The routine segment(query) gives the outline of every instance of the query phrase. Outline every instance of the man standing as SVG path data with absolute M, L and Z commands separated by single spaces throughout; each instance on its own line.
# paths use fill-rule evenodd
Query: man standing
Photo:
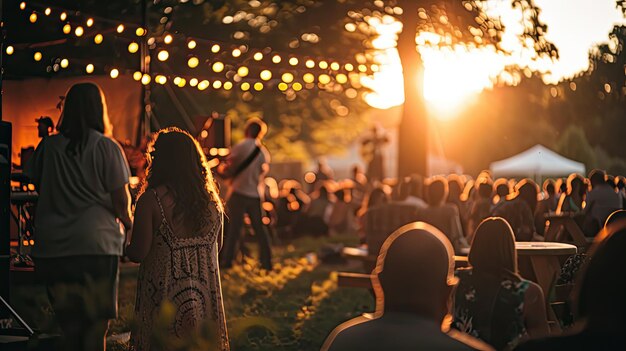
M 227 198 L 227 209 L 230 221 L 224 247 L 221 253 L 221 268 L 231 268 L 241 235 L 241 230 L 244 223 L 244 215 L 248 213 L 259 247 L 261 267 L 267 270 L 272 270 L 271 259 L 271 252 L 269 234 L 262 222 L 262 200 L 264 193 L 264 178 L 269 170 L 270 155 L 267 149 L 262 145 L 261 141 L 267 131 L 267 126 L 261 119 L 253 118 L 246 123 L 245 132 L 245 139 L 233 147 L 226 163 L 226 168 L 220 171 L 232 180 Z
M 43 138 L 49 136 L 52 132 L 54 130 L 54 126 L 53 122 L 51 118 L 47 116 L 43 116 L 36 119 L 37 124 L 38 136 L 39 138 Z

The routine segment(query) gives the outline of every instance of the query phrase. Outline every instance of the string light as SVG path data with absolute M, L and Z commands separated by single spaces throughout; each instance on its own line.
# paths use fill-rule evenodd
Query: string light
M 40 61 L 42 58 L 42 53 L 40 52 L 35 52 L 34 55 L 34 60 L 36 61 Z
M 211 52 L 213 53 L 217 53 L 219 52 L 221 48 L 220 45 L 216 44 L 214 44 L 211 48 Z
M 233 83 L 229 81 L 228 81 L 223 84 L 223 89 L 226 90 L 231 90 L 233 86 Z
M 232 56 L 236 58 L 241 56 L 242 53 L 240 49 L 237 48 L 232 51 Z
M 24 10 L 26 8 L 26 4 L 25 2 L 21 2 L 19 6 L 21 10 Z
M 330 68 L 335 71 L 340 69 L 340 64 L 336 62 L 333 62 L 330 64 Z
M 363 64 L 361 64 L 358 66 L 358 70 L 363 73 L 365 73 L 367 70 L 367 66 Z
M 137 28 L 135 32 L 136 36 L 140 37 L 145 35 L 147 32 L 144 28 L 140 27 L 138 28 Z
M 14 52 L 14 47 L 12 46 L 7 46 L 6 49 L 6 54 L 8 55 L 12 55 Z
M 288 89 L 288 85 L 286 83 L 282 82 L 278 84 L 278 86 L 279 90 L 284 91 L 286 91 Z
M 199 64 L 199 59 L 197 57 L 193 56 L 189 58 L 187 63 L 190 68 L 196 68 Z
M 157 75 L 155 78 L 155 82 L 159 84 L 163 85 L 167 82 L 167 78 L 165 76 L 161 75 Z
M 74 32 L 77 37 L 81 37 L 84 33 L 84 31 L 83 27 L 79 26 L 75 28 L 75 32 Z
M 136 81 L 140 81 L 142 78 L 142 73 L 139 71 L 137 71 L 133 73 L 133 79 Z
M 94 22 L 93 18 L 89 18 L 86 22 L 87 27 L 89 27 L 93 26 Z
M 38 17 L 36 13 L 34 12 L 30 15 L 29 19 L 31 23 L 35 23 L 36 22 Z
M 71 31 L 71 25 L 69 24 L 65 24 L 62 29 L 64 34 L 69 34 Z
M 318 79 L 320 83 L 326 85 L 324 84 L 329 84 L 331 81 L 331 79 L 329 75 L 325 74 L 321 74 L 318 78 Z
M 260 52 L 256 52 L 253 56 L 254 60 L 259 61 L 261 61 L 263 58 L 263 54 Z
M 69 65 L 69 60 L 67 59 L 62 59 L 60 63 L 60 66 L 63 68 L 67 68 Z
M 294 91 L 298 91 L 302 90 L 303 87 L 301 83 L 296 82 L 296 83 L 293 84 L 292 87 Z
M 141 82 L 143 85 L 147 85 L 151 82 L 151 78 L 150 75 L 146 74 L 143 74 L 142 79 L 141 77 Z
M 196 41 L 192 40 L 189 40 L 187 44 L 188 48 L 191 49 L 195 49 L 197 45 Z
M 175 83 L 177 86 L 181 88 L 185 86 L 186 84 L 186 80 L 184 78 L 180 78 L 180 80 L 176 83 Z
M 204 90 L 208 88 L 210 84 L 208 80 L 204 80 L 200 82 L 199 82 L 197 86 L 198 90 Z
M 257 91 L 262 91 L 264 87 L 263 83 L 259 82 L 256 82 L 253 87 Z
M 299 62 L 299 60 L 295 57 L 293 57 L 289 59 L 289 64 L 292 66 L 296 66 Z
M 225 67 L 223 63 L 219 61 L 218 61 L 214 63 L 213 62 L 212 68 L 214 72 L 219 73 L 223 71 Z
M 119 24 L 116 29 L 117 33 L 121 33 L 120 34 L 124 31 L 125 28 L 123 24 Z
M 240 87 L 242 91 L 248 91 L 250 88 L 250 83 L 246 82 L 242 83 Z
M 101 44 L 103 41 L 103 35 L 101 34 L 96 34 L 98 35 L 94 36 L 94 43 L 97 44 Z
M 163 40 L 165 44 L 171 44 L 173 41 L 173 37 L 169 34 L 167 34 L 164 38 L 164 40 Z
M 310 69 L 315 67 L 315 62 L 312 60 L 308 60 L 305 62 L 305 66 Z
M 293 82 L 294 78 L 293 74 L 288 72 L 287 72 L 283 74 L 281 78 L 282 78 L 282 81 L 286 83 L 290 83 Z
M 51 14 L 51 10 L 50 8 L 46 8 L 44 12 L 45 15 L 48 16 Z
M 307 73 L 303 75 L 303 79 L 305 83 L 313 83 L 315 81 L 315 77 L 314 75 L 310 73 Z
M 265 81 L 270 80 L 272 78 L 272 74 L 270 70 L 264 70 L 260 72 L 260 78 Z
M 272 62 L 276 64 L 280 63 L 282 60 L 282 58 L 278 55 L 274 55 L 272 58 Z
M 213 82 L 212 87 L 215 89 L 220 89 L 222 86 L 222 82 L 219 80 L 217 80 Z
M 158 52 L 157 57 L 159 61 L 165 61 L 169 58 L 169 54 L 168 51 L 164 50 L 162 50 Z
M 343 84 L 347 83 L 348 79 L 346 75 L 344 74 L 337 74 L 335 78 L 338 83 Z
M 119 75 L 119 70 L 115 68 L 110 71 L 110 77 L 114 79 L 116 79 Z
M 328 67 L 328 63 L 325 61 L 320 61 L 318 64 L 319 68 L 322 69 L 327 69 Z
M 67 18 L 67 14 L 66 12 L 62 12 L 59 17 L 61 21 L 65 21 Z
M 348 63 L 344 65 L 345 70 L 349 72 L 350 72 L 354 70 L 354 66 L 352 64 Z
M 192 87 L 194 87 L 198 85 L 198 79 L 194 78 L 192 78 L 191 80 L 190 78 L 189 85 Z
M 249 70 L 246 66 L 242 66 L 237 70 L 237 74 L 241 77 L 246 77 L 248 75 L 249 71 Z
M 87 71 L 85 72 L 89 74 L 93 73 L 94 69 L 94 65 L 92 64 L 88 64 L 85 69 Z
M 135 42 L 131 42 L 128 46 L 128 51 L 131 53 L 136 53 L 138 51 L 139 47 L 138 43 Z

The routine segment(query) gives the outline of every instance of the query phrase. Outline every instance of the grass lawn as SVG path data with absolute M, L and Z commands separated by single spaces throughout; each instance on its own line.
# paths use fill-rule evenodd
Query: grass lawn
M 222 284 L 224 301 L 233 350 L 318 350 L 330 331 L 338 324 L 360 314 L 374 309 L 374 299 L 366 289 L 337 288 L 335 272 L 348 269 L 346 263 L 335 259 L 333 263 L 319 261 L 317 254 L 325 245 L 339 243 L 350 245 L 356 244 L 356 238 L 339 236 L 331 238 L 300 238 L 288 245 L 274 247 L 275 269 L 267 274 L 260 274 L 255 260 L 247 259 L 244 264 L 235 266 L 230 270 L 222 273 Z M 119 318 L 113 321 L 109 334 L 122 334 L 128 332 L 132 323 L 138 267 L 126 266 L 121 270 L 119 297 Z M 16 287 L 13 291 L 14 301 L 18 300 L 16 307 L 29 310 L 26 317 L 42 328 L 50 328 L 51 312 L 45 301 L 45 294 L 40 287 L 29 287 L 29 292 L 24 291 L 28 287 Z M 123 341 L 109 341 L 109 350 L 127 350 L 127 343 Z M 246 324 L 257 325 L 252 328 L 241 331 Z M 252 244 L 251 249 L 253 256 L 255 248 Z M 271 330 L 258 326 L 263 325 Z

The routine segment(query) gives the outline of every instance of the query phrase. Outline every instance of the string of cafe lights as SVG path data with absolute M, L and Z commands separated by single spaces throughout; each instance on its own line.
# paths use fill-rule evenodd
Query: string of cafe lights
M 344 91 L 349 98 L 357 97 L 356 88 L 360 87 L 359 79 L 362 75 L 378 71 L 377 64 L 367 65 L 365 56 L 356 56 L 356 62 L 342 64 L 336 61 L 289 55 L 273 52 L 271 48 L 260 50 L 250 50 L 245 46 L 237 46 L 204 39 L 186 38 L 181 35 L 176 35 L 176 41 L 184 41 L 189 51 L 186 62 L 189 69 L 196 69 L 201 63 L 201 58 L 198 52 L 202 46 L 212 57 L 204 59 L 204 64 L 211 69 L 197 76 L 153 73 L 151 74 L 109 66 L 103 69 L 113 80 L 124 74 L 132 74 L 133 79 L 147 86 L 152 82 L 163 85 L 169 82 L 180 88 L 187 86 L 203 91 L 210 88 L 228 90 L 238 89 L 244 92 L 253 91 L 259 92 L 271 86 L 276 86 L 282 92 L 316 88 L 335 91 Z M 73 35 L 78 38 L 92 36 L 94 45 L 100 45 L 110 32 L 118 38 L 134 29 L 126 49 L 131 54 L 138 54 L 140 47 L 139 40 L 148 35 L 148 31 L 137 24 L 129 24 L 54 7 L 42 7 L 21 2 L 18 7 L 26 13 L 30 12 L 29 19 L 30 23 L 35 24 L 41 16 L 49 17 L 58 15 L 58 19 L 63 23 L 62 32 L 68 36 Z M 169 48 L 175 40 L 173 34 L 165 33 L 158 37 L 151 37 L 147 41 L 150 51 L 150 56 L 161 62 L 167 62 L 170 58 Z M 47 67 L 47 72 L 56 71 L 70 67 L 70 59 L 54 58 L 53 64 Z M 85 74 L 93 74 L 97 69 L 93 63 L 83 62 Z M 33 54 L 33 59 L 38 62 L 44 58 L 44 54 L 37 48 Z M 105 30 L 96 31 L 96 20 L 112 27 Z M 4 52 L 9 56 L 14 54 L 16 47 L 9 45 Z M 298 67 L 306 67 L 306 72 L 302 74 L 292 71 Z M 249 63 L 253 62 L 257 74 L 252 74 Z M 25 45 L 24 49 L 31 49 L 29 45 Z M 80 18 L 75 21 L 69 18 Z

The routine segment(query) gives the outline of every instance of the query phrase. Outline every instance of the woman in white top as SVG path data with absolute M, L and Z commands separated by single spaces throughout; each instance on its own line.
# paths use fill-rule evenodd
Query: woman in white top
M 37 188 L 39 195 L 35 220 L 35 242 L 32 253 L 35 260 L 37 276 L 46 284 L 55 315 L 64 335 L 64 350 L 104 350 L 108 319 L 116 318 L 117 308 L 117 286 L 119 257 L 122 253 L 124 234 L 120 224 L 128 230 L 132 223 L 130 213 L 130 198 L 127 187 L 130 175 L 127 162 L 118 143 L 109 136 L 110 126 L 104 96 L 99 87 L 92 83 L 82 83 L 73 85 L 66 95 L 64 106 L 57 129 L 60 133 L 44 138 L 39 144 L 30 162 L 26 172 Z

